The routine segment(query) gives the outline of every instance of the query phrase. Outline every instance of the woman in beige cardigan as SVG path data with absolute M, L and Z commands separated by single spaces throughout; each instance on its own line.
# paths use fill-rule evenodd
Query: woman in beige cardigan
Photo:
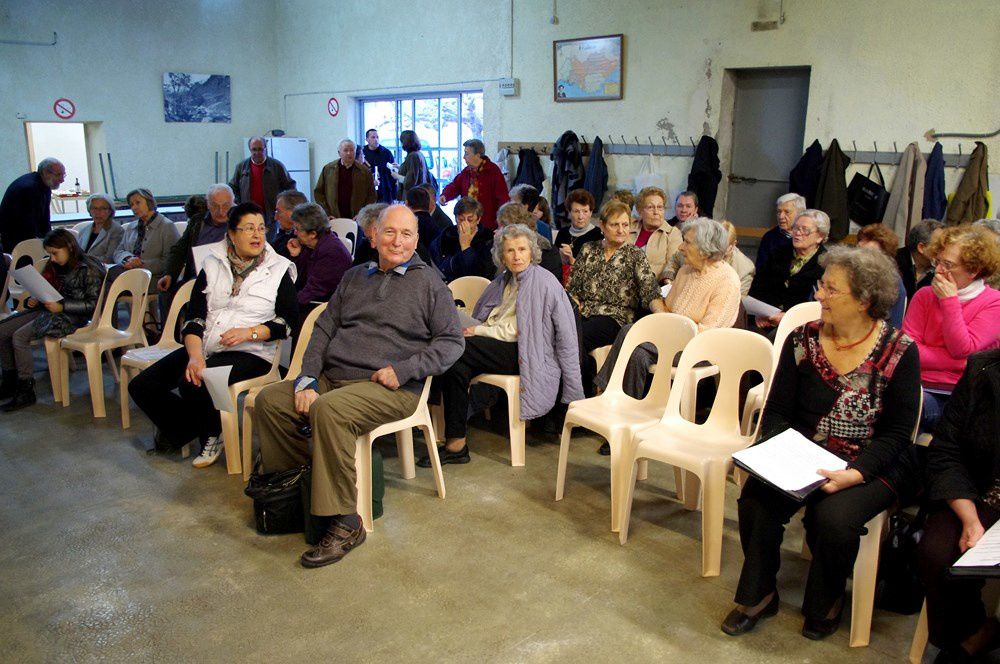
M 636 209 L 639 215 L 639 220 L 632 223 L 630 228 L 631 242 L 637 247 L 643 249 L 652 270 L 658 281 L 663 282 L 663 272 L 678 249 L 682 241 L 680 230 L 671 226 L 666 222 L 664 214 L 666 208 L 665 203 L 667 199 L 666 193 L 661 189 L 656 187 L 646 187 L 639 191 L 636 202 Z

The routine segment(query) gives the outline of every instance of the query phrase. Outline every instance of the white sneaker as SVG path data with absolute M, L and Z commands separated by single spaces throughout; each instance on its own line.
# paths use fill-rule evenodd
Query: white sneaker
M 223 441 L 221 436 L 214 436 L 207 439 L 203 446 L 201 453 L 193 459 L 192 464 L 195 468 L 204 468 L 209 466 L 216 462 L 223 452 Z

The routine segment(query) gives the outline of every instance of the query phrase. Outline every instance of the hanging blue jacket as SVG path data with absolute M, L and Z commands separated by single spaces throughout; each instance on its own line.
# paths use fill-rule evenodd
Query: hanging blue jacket
M 938 142 L 934 146 L 927 161 L 927 165 L 925 177 L 924 194 L 922 217 L 926 219 L 944 220 L 947 206 L 947 198 L 945 192 L 944 161 L 942 144 Z

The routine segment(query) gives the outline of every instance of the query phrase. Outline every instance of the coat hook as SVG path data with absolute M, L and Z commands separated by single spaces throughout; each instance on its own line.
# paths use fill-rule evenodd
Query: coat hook
M 648 142 L 651 147 L 653 146 L 653 141 L 651 137 L 652 136 L 647 136 Z
M 856 141 L 852 140 L 852 144 L 854 148 L 854 156 L 853 160 L 857 163 L 857 153 L 858 149 L 857 148 Z
M 613 140 L 614 139 L 610 136 L 612 135 L 608 135 L 608 141 L 609 145 L 614 145 Z
M 877 161 L 878 157 L 878 151 L 877 142 L 873 141 L 875 155 L 873 159 L 873 161 Z
M 621 139 L 622 143 L 623 144 L 627 145 L 627 139 L 625 139 L 624 135 L 621 135 Z
M 581 144 L 585 145 L 587 142 L 584 135 L 582 133 L 580 134 Z
M 958 145 L 959 151 L 959 155 L 961 159 L 962 156 L 962 145 L 960 141 Z
M 893 141 L 894 152 L 899 152 L 896 141 Z
M 637 145 L 637 147 L 641 147 L 641 145 L 637 136 L 634 136 L 635 141 Z
M 675 136 L 673 138 L 674 142 L 679 148 L 681 144 L 680 144 L 678 139 L 675 134 Z
M 668 147 L 666 143 L 665 137 L 661 135 L 661 140 L 666 150 L 667 146 Z
M 697 147 L 693 139 L 693 137 L 689 136 L 689 140 L 693 148 L 697 149 L 695 148 Z

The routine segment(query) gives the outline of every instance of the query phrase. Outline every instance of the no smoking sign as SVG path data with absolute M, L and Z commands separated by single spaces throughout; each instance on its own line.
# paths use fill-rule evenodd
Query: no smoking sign
M 66 98 L 60 98 L 55 101 L 53 105 L 53 111 L 58 118 L 65 120 L 71 119 L 75 115 L 76 109 L 74 102 Z
M 328 100 L 327 107 L 328 112 L 331 117 L 336 117 L 339 113 L 340 108 L 339 103 L 336 97 L 332 97 Z

